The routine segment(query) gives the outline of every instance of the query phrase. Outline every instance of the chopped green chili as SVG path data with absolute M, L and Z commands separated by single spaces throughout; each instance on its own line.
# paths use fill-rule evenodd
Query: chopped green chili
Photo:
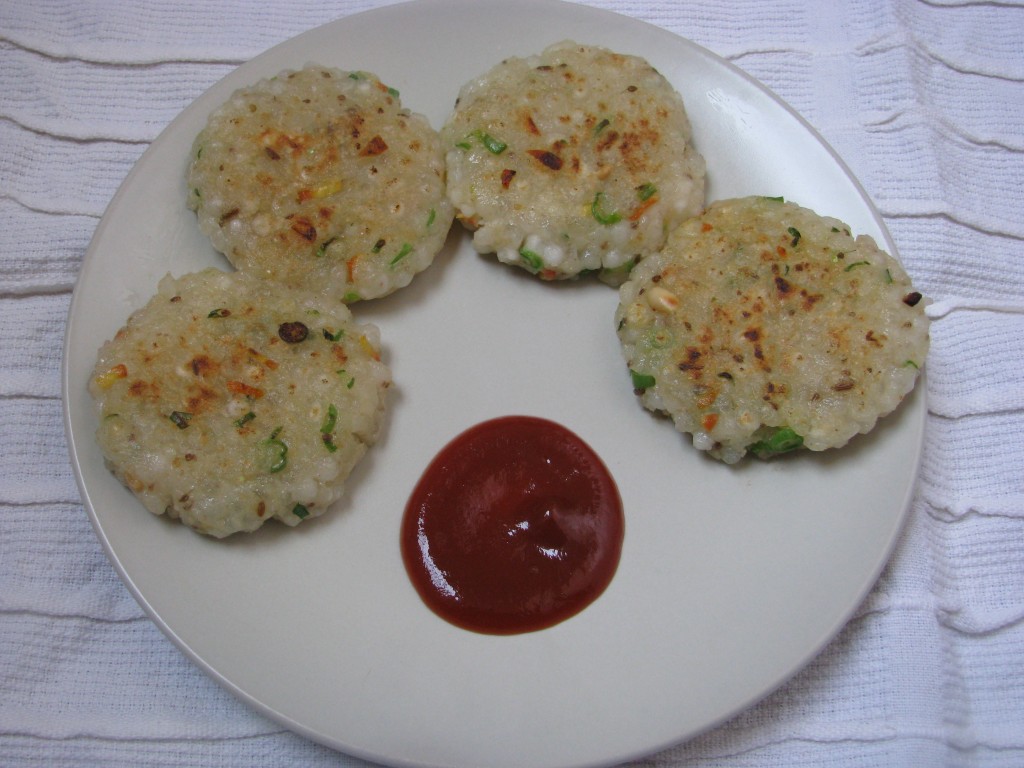
M 389 263 L 389 266 L 394 266 L 407 256 L 413 249 L 412 245 L 408 243 L 404 243 L 397 255 L 393 257 Z
M 519 250 L 520 257 L 535 271 L 539 270 L 543 267 L 543 262 L 541 256 L 535 252 L 524 247 Z
M 325 241 L 317 248 L 316 253 L 316 257 L 321 257 L 325 255 L 327 249 L 336 239 L 336 237 L 332 237 Z
M 801 233 L 794 227 L 790 227 L 786 230 L 792 237 L 791 243 L 791 247 L 796 247 L 801 239 Z
M 322 329 L 322 333 L 325 339 L 329 341 L 336 342 L 340 340 L 344 335 L 344 329 L 340 330 L 335 333 L 326 328 Z
M 229 309 L 223 308 L 218 308 L 211 311 L 207 316 L 209 318 L 223 318 L 228 316 L 231 314 Z
M 334 431 L 336 424 L 338 415 L 336 406 L 332 403 L 328 407 L 326 414 L 320 428 L 320 432 L 323 434 L 328 434 Z
M 646 339 L 648 344 L 655 349 L 663 349 L 671 345 L 674 340 L 674 336 L 670 330 L 666 329 L 657 329 L 649 332 Z
M 361 300 L 360 294 L 356 292 L 347 292 L 342 298 L 343 303 L 350 303 Z
M 888 284 L 892 284 L 894 281 L 890 270 L 887 268 L 885 271 L 885 282 Z
M 338 415 L 336 406 L 332 403 L 328 407 L 325 417 L 320 428 L 322 442 L 327 450 L 332 453 L 336 451 L 337 447 L 333 441 L 333 432 L 336 426 L 337 416 Z
M 919 370 L 919 366 L 912 360 L 909 360 L 909 359 L 904 362 L 903 367 L 912 367 L 917 370 Z
M 603 196 L 603 192 L 598 192 L 595 197 L 591 205 L 591 213 L 595 220 L 604 225 L 613 225 L 621 220 L 621 215 L 616 212 L 605 212 L 602 210 L 601 203 Z
M 651 375 L 638 373 L 630 369 L 630 374 L 633 386 L 635 390 L 643 390 L 654 386 L 656 382 L 655 377 Z
M 610 125 L 610 121 L 606 118 L 600 121 L 594 128 L 594 134 L 595 136 L 601 133 L 604 129 Z
M 382 238 L 377 240 L 372 249 L 372 253 L 379 253 L 382 248 L 386 245 L 386 240 Z
M 273 454 L 271 458 L 271 463 L 269 469 L 270 473 L 276 473 L 281 471 L 286 467 L 287 463 L 288 445 L 277 438 L 284 427 L 279 426 L 271 432 L 270 437 L 262 442 L 261 444 L 272 450 Z
M 803 437 L 798 434 L 790 427 L 780 427 L 767 437 L 752 444 L 747 447 L 750 452 L 760 455 L 773 455 L 792 451 L 802 447 L 804 442 Z
M 493 137 L 489 134 L 482 130 L 478 130 L 471 134 L 477 138 L 489 152 L 496 155 L 500 155 L 507 147 L 506 143 Z
M 345 375 L 349 376 L 349 380 L 346 384 L 346 389 L 351 389 L 354 385 L 355 381 L 355 377 L 349 375 L 348 373 L 345 369 L 340 369 L 335 372 L 340 376 Z
M 397 98 L 401 95 L 398 89 L 391 87 L 387 87 L 387 91 L 390 96 Z
M 844 272 L 848 272 L 856 267 L 866 265 L 870 265 L 870 262 L 865 260 L 861 261 L 854 262 L 848 265 L 844 268 Z
M 309 511 L 303 504 L 297 503 L 293 508 L 292 513 L 300 519 L 304 519 L 309 516 Z
M 235 421 L 234 424 L 236 427 L 240 428 L 244 426 L 249 422 L 253 420 L 256 416 L 254 412 L 250 411 Z
M 436 210 L 432 207 L 429 212 L 426 224 L 428 228 L 434 223 L 436 216 Z
M 639 200 L 645 202 L 658 192 L 655 185 L 651 183 L 645 183 L 636 188 Z
M 785 202 L 784 196 L 763 196 L 763 199 L 770 201 L 777 202 Z
M 174 411 L 169 415 L 169 419 L 180 429 L 184 429 L 188 427 L 193 414 L 186 412 Z

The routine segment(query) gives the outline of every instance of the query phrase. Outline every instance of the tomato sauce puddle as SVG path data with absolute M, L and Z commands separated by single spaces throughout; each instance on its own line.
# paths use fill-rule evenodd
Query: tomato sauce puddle
M 617 487 L 601 459 L 582 439 L 560 424 L 536 417 L 508 416 L 482 422 L 458 435 L 439 452 L 416 485 L 406 506 L 401 531 L 402 557 L 412 583 L 428 607 L 454 625 L 476 632 L 507 635 L 546 629 L 578 613 L 595 600 L 609 584 L 620 560 L 625 520 Z

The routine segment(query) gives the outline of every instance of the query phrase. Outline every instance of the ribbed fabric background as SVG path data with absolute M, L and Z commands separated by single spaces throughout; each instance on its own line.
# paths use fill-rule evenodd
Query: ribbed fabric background
M 812 664 L 770 697 L 712 732 L 634 764 L 638 766 L 1024 766 L 1024 147 L 1024 4 L 962 0 L 687 0 L 594 0 L 591 4 L 651 22 L 713 49 L 767 84 L 817 128 L 850 166 L 878 204 L 918 287 L 932 299 L 933 344 L 928 366 L 927 447 L 912 513 L 892 561 L 853 620 Z M 79 501 L 62 430 L 59 372 L 64 326 L 80 262 L 105 207 L 137 158 L 172 118 L 210 85 L 255 54 L 309 28 L 383 3 L 366 0 L 143 0 L 37 0 L 0 4 L 0 417 L 4 448 L 0 453 L 0 766 L 358 766 L 366 764 L 309 742 L 250 710 L 199 671 L 147 619 L 106 560 Z

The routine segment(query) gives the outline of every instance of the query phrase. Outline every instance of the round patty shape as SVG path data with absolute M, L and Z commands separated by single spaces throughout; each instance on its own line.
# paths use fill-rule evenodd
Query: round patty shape
M 356 324 L 344 304 L 263 282 L 244 274 L 209 269 L 177 279 L 167 276 L 159 284 L 158 293 L 101 348 L 89 388 L 99 411 L 98 441 L 110 469 L 155 514 L 177 518 L 197 531 L 217 537 L 256 529 L 273 517 L 293 527 L 305 518 L 320 516 L 340 496 L 351 470 L 378 437 L 391 375 L 379 358 L 379 334 L 374 326 Z
M 214 113 L 195 141 L 188 176 L 188 205 L 197 212 L 200 228 L 237 269 L 286 285 L 325 293 L 348 302 L 384 296 L 408 284 L 416 274 L 430 265 L 446 238 L 455 214 L 445 194 L 444 159 L 439 137 L 424 117 L 402 108 L 398 94 L 372 74 L 310 66 L 298 71 L 287 71 L 236 92 Z
M 669 413 L 679 431 L 693 435 L 693 445 L 730 464 L 750 452 L 766 457 L 802 447 L 817 451 L 844 446 L 855 434 L 871 431 L 879 418 L 891 412 L 914 386 L 929 348 L 928 323 L 921 294 L 915 291 L 901 264 L 865 235 L 854 238 L 845 224 L 776 198 L 752 197 L 717 202 L 673 232 L 662 252 L 642 262 L 621 289 L 616 317 L 618 333 L 637 395 L 648 410 Z
M 667 230 L 703 209 L 705 164 L 691 145 L 691 129 L 681 96 L 645 59 L 566 41 L 529 58 L 509 58 L 462 88 L 454 111 L 441 131 L 447 154 L 448 191 L 461 221 L 474 232 L 473 247 L 548 280 L 570 278 L 597 269 L 608 283 L 620 284 L 635 261 L 662 247 Z

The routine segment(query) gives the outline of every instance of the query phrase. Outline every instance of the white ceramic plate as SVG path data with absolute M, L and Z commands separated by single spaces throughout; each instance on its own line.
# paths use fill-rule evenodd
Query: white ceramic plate
M 709 199 L 745 194 L 781 195 L 840 218 L 894 248 L 878 214 L 848 170 L 804 121 L 749 77 L 714 55 L 666 31 L 600 10 L 544 0 L 484 4 L 471 0 L 424 0 L 356 15 L 308 32 L 253 59 L 201 96 L 151 145 L 113 199 L 85 258 L 71 308 L 65 349 L 65 413 L 71 451 L 85 505 L 116 570 L 154 621 L 200 667 L 253 707 L 312 739 L 368 759 L 405 766 L 586 766 L 614 764 L 684 740 L 759 700 L 809 661 L 849 618 L 884 566 L 911 498 L 924 424 L 924 397 L 916 394 L 874 432 L 837 453 L 729 468 L 700 455 L 668 423 L 644 412 L 633 397 L 612 325 L 617 293 L 600 284 L 548 285 L 475 254 L 458 226 L 434 266 L 397 295 L 356 308 L 357 317 L 379 324 L 396 381 L 385 435 L 351 479 L 347 498 L 326 516 L 291 530 L 272 524 L 256 535 L 214 542 L 149 514 L 105 469 L 93 438 L 96 422 L 85 387 L 99 345 L 154 293 L 159 277 L 226 263 L 201 236 L 185 202 L 184 174 L 190 145 L 209 112 L 238 87 L 307 62 L 374 71 L 401 92 L 404 104 L 441 126 L 462 83 L 508 55 L 527 55 L 566 37 L 646 56 L 683 94 L 709 173 Z M 581 614 L 549 630 L 507 638 L 458 630 L 427 611 L 406 579 L 397 536 L 406 497 L 432 456 L 454 435 L 480 420 L 516 412 L 551 418 L 577 432 L 602 456 L 618 482 L 628 519 L 620 569 L 608 590 Z

